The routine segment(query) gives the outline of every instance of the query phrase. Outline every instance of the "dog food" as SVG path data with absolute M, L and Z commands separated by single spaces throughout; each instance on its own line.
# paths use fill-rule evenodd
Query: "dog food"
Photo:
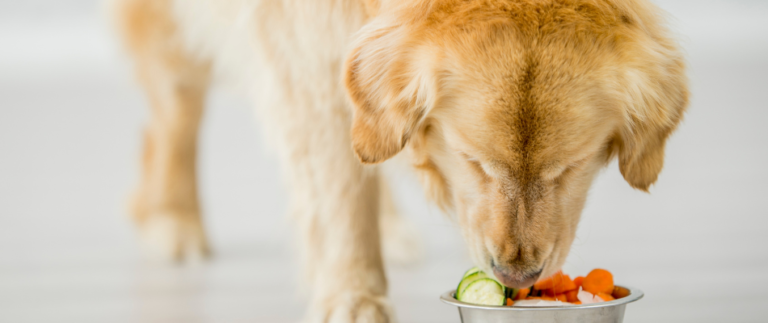
M 476 267 L 465 272 L 457 288 L 455 297 L 459 301 L 481 305 L 506 306 L 567 306 L 605 302 L 625 297 L 629 295 L 628 289 L 614 285 L 613 276 L 610 272 L 604 269 L 595 269 L 585 276 L 581 276 L 571 279 L 569 275 L 563 274 L 561 270 L 549 277 L 540 280 L 531 287 L 522 289 L 508 288 Z

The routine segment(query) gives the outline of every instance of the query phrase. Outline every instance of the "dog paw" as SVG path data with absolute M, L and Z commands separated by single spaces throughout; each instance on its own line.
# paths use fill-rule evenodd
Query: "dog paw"
M 422 241 L 417 228 L 410 222 L 399 215 L 383 215 L 381 221 L 382 245 L 383 257 L 387 263 L 402 266 L 406 266 L 416 264 L 423 257 L 423 250 Z
M 146 250 L 150 257 L 161 260 L 180 261 L 187 259 L 203 259 L 210 256 L 210 251 L 199 216 L 195 215 L 187 215 L 168 213 L 151 213 L 146 216 L 138 224 L 141 239 Z
M 341 294 L 334 297 L 330 300 L 315 308 L 305 322 L 309 323 L 395 323 L 394 315 L 390 303 L 384 296 L 345 294 Z

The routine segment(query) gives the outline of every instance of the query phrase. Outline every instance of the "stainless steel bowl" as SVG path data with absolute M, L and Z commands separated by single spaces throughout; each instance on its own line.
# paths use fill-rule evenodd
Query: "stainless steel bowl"
M 628 296 L 613 301 L 584 305 L 549 307 L 522 307 L 488 306 L 478 305 L 462 302 L 455 299 L 455 289 L 445 293 L 440 297 L 443 302 L 458 307 L 462 323 L 574 323 L 619 323 L 623 322 L 626 305 L 640 299 L 644 296 L 643 292 L 633 288 L 625 287 L 631 292 Z

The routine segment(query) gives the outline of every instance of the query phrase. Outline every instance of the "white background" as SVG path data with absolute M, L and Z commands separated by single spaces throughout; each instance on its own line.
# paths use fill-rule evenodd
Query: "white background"
M 200 172 L 206 220 L 217 256 L 210 262 L 177 266 L 147 261 L 142 255 L 125 208 L 128 194 L 137 180 L 140 130 L 147 113 L 146 104 L 97 0 L 0 0 L 0 322 L 296 322 L 302 317 L 306 300 L 301 292 L 291 241 L 291 226 L 284 215 L 288 198 L 278 175 L 280 167 L 265 146 L 247 103 L 225 92 L 214 89 L 202 131 Z M 692 102 L 684 123 L 668 143 L 665 169 L 650 195 L 630 189 L 613 163 L 595 182 L 565 271 L 578 276 L 598 266 L 612 270 L 618 282 L 645 290 L 646 298 L 627 307 L 626 322 L 764 322 L 768 320 L 768 170 L 768 4 L 764 1 L 669 0 L 657 2 L 673 15 L 672 28 L 679 33 L 690 62 Z M 470 263 L 455 226 L 424 200 L 420 189 L 405 167 L 389 166 L 396 174 L 396 194 L 403 210 L 421 231 L 427 253 L 421 263 L 409 268 L 389 268 L 390 292 L 401 322 L 459 322 L 456 310 L 437 301 L 439 294 L 453 287 Z

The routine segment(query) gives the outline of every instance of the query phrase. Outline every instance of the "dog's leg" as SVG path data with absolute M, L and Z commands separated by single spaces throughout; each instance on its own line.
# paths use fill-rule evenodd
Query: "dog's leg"
M 309 317 L 310 322 L 392 322 L 393 317 L 386 298 L 387 286 L 381 254 L 378 215 L 378 175 L 375 169 L 365 169 L 351 162 L 347 170 L 331 167 L 324 171 L 320 168 L 324 175 L 315 177 L 318 181 L 302 193 L 303 206 L 298 218 L 301 234 L 304 239 L 305 266 L 312 288 L 312 301 Z
M 311 107 L 320 103 L 309 103 L 301 111 L 283 114 L 287 109 L 274 109 L 269 112 L 281 117 L 270 122 L 278 125 L 280 154 L 287 171 L 292 197 L 292 216 L 298 227 L 304 270 L 311 293 L 310 309 L 307 315 L 307 322 L 393 322 L 393 316 L 386 298 L 387 286 L 381 253 L 379 225 L 379 176 L 377 167 L 363 167 L 352 152 L 349 130 L 350 117 L 343 100 L 339 99 L 334 103 L 329 103 L 327 108 Z
M 403 217 L 398 210 L 392 195 L 391 189 L 383 175 L 380 181 L 380 199 L 379 203 L 380 215 L 379 214 L 382 239 L 382 247 L 385 260 L 390 264 L 401 265 L 409 265 L 414 263 L 419 259 L 422 254 L 422 246 L 417 229 L 413 224 Z
M 148 95 L 151 107 L 151 116 L 144 132 L 144 148 L 142 177 L 133 202 L 133 215 L 144 239 L 152 250 L 164 257 L 179 260 L 189 254 L 207 255 L 209 251 L 201 220 L 197 193 L 196 162 L 198 128 L 201 120 L 209 74 L 209 64 L 195 59 L 184 51 L 171 15 L 171 3 L 167 0 L 122 0 L 119 9 L 121 26 L 126 43 L 135 61 L 138 77 Z

